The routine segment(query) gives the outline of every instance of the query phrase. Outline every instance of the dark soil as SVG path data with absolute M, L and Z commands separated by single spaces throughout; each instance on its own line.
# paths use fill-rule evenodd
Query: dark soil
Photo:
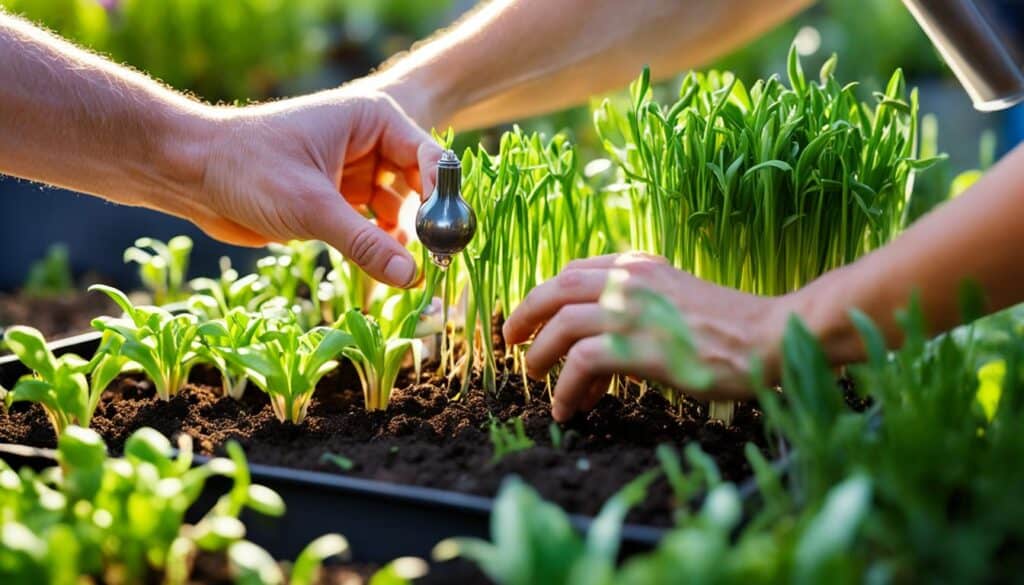
M 765 447 L 760 412 L 750 404 L 739 404 L 732 427 L 708 420 L 704 404 L 687 399 L 675 407 L 655 391 L 622 399 L 607 395 L 594 410 L 563 425 L 564 445 L 557 449 L 550 439 L 550 405 L 543 385 L 531 384 L 531 398 L 524 397 L 519 376 L 510 376 L 496 397 L 475 389 L 457 401 L 439 379 L 397 385 L 387 412 L 366 413 L 359 383 L 350 367 L 343 367 L 322 380 L 313 398 L 305 421 L 300 425 L 278 422 L 264 393 L 251 386 L 241 401 L 220 397 L 217 372 L 197 366 L 190 385 L 167 403 L 157 400 L 151 383 L 140 375 L 123 376 L 104 393 L 92 423 L 114 453 L 120 452 L 127 437 L 141 426 L 151 426 L 171 437 L 182 431 L 194 437 L 197 452 L 220 455 L 227 440 L 239 440 L 252 462 L 346 474 L 391 482 L 427 486 L 493 497 L 504 477 L 514 472 L 530 483 L 547 499 L 556 502 L 572 513 L 595 515 L 603 502 L 640 473 L 657 466 L 655 446 L 671 442 L 680 450 L 694 440 L 716 459 L 726 479 L 740 481 L 750 474 L 742 448 L 749 441 Z M 0 441 L 48 447 L 54 446 L 54 435 L 39 405 L 18 403 L 0 421 Z M 535 446 L 495 461 L 487 426 L 492 416 L 503 421 L 519 416 Z M 646 502 L 630 515 L 630 522 L 671 525 L 671 492 L 661 480 L 653 485 Z M 322 458 L 327 453 L 343 456 L 355 464 L 347 471 Z
M 50 297 L 37 297 L 21 294 L 0 294 L 0 328 L 12 325 L 26 325 L 39 329 L 46 339 L 50 340 L 91 331 L 91 321 L 95 316 L 120 314 L 120 311 L 109 297 L 100 293 L 81 291 L 75 291 L 65 295 Z

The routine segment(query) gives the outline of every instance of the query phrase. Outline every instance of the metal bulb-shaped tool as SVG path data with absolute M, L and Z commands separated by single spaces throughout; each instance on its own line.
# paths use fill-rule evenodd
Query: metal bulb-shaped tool
M 463 250 L 473 238 L 476 230 L 476 217 L 474 211 L 461 196 L 461 164 L 454 151 L 446 150 L 439 161 L 437 175 L 437 184 L 432 194 L 419 208 L 416 218 L 416 229 L 419 239 L 430 253 L 434 262 L 442 268 L 447 268 L 453 256 Z

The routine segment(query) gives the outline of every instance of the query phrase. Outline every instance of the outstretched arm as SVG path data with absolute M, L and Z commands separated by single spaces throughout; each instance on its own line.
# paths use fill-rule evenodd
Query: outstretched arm
M 966 281 L 978 285 L 985 296 L 986 312 L 993 312 L 1024 301 L 1024 253 L 1024 147 L 1017 147 L 965 193 L 922 218 L 890 244 L 847 266 L 826 274 L 794 295 L 793 306 L 825 344 L 828 355 L 836 364 L 857 361 L 864 357 L 863 347 L 848 317 L 849 308 L 859 308 L 878 323 L 893 347 L 902 341 L 894 316 L 896 310 L 905 306 L 914 291 L 919 294 L 927 321 L 934 334 L 945 331 L 961 323 L 959 289 Z
M 649 64 L 656 79 L 668 77 L 684 69 L 704 63 L 751 40 L 795 14 L 813 0 L 496 0 L 486 3 L 459 22 L 395 60 L 370 80 L 395 98 L 422 126 L 439 128 L 451 125 L 460 130 L 492 125 L 524 117 L 541 114 L 580 103 L 594 95 L 623 86 Z
M 143 75 L 100 58 L 0 11 L 0 172 L 97 195 L 113 201 L 156 209 L 190 220 L 212 236 L 235 244 L 256 245 L 293 239 L 321 239 L 340 250 L 376 278 L 400 286 L 413 282 L 416 268 L 409 252 L 385 232 L 396 232 L 398 209 L 410 187 L 420 189 L 422 168 L 425 191 L 441 150 L 385 93 L 346 88 L 263 105 L 240 108 L 219 108 L 200 103 L 162 86 Z M 362 212 L 375 216 L 372 224 Z
M 611 374 L 631 374 L 680 387 L 684 385 L 674 378 L 657 331 L 641 328 L 621 315 L 622 308 L 600 303 L 609 281 L 621 283 L 627 307 L 645 297 L 632 294 L 639 290 L 652 290 L 671 300 L 681 310 L 693 332 L 700 356 L 715 373 L 711 399 L 749 396 L 751 356 L 761 357 L 770 383 L 780 376 L 782 336 L 789 316 L 799 315 L 823 344 L 828 358 L 836 365 L 864 360 L 865 350 L 849 315 L 851 309 L 861 309 L 879 325 L 891 347 L 899 346 L 902 338 L 894 315 L 917 292 L 933 334 L 947 330 L 960 323 L 959 292 L 965 280 L 978 285 L 985 294 L 986 310 L 991 313 L 1024 300 L 1024 281 L 1021 277 L 1024 242 L 1024 146 L 1015 149 L 967 192 L 925 216 L 894 241 L 848 266 L 829 272 L 796 292 L 778 297 L 755 296 L 708 283 L 676 269 L 659 258 L 634 254 L 600 257 L 573 262 L 560 275 L 534 289 L 503 325 L 507 343 L 523 343 L 536 334 L 525 358 L 530 375 L 541 377 L 565 355 L 566 359 L 554 394 L 554 418 L 566 421 L 574 412 L 591 408 L 606 391 Z M 627 335 L 639 358 L 626 360 L 612 345 L 613 334 Z

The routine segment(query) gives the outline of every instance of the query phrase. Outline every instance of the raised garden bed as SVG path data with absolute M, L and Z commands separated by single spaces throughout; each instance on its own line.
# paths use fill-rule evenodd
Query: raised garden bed
M 220 454 L 227 440 L 239 440 L 253 465 L 254 480 L 278 491 L 291 506 L 284 519 L 250 521 L 250 538 L 283 558 L 292 558 L 304 544 L 325 531 L 342 531 L 348 538 L 361 561 L 381 563 L 402 555 L 428 556 L 435 543 L 449 536 L 486 536 L 493 497 L 504 477 L 515 473 L 573 514 L 576 525 L 583 530 L 604 501 L 639 474 L 658 465 L 654 452 L 657 444 L 697 441 L 718 461 L 726 478 L 741 482 L 750 475 L 742 450 L 747 441 L 764 442 L 759 412 L 749 405 L 742 405 L 731 428 L 706 419 L 706 407 L 695 401 L 686 401 L 676 410 L 654 391 L 637 400 L 604 399 L 594 411 L 564 426 L 563 446 L 551 445 L 549 405 L 542 387 L 534 387 L 529 401 L 512 388 L 491 398 L 476 390 L 458 402 L 435 380 L 399 383 L 387 412 L 366 413 L 355 372 L 344 367 L 321 380 L 304 421 L 298 425 L 278 422 L 264 393 L 251 388 L 240 401 L 220 396 L 216 371 L 195 368 L 190 385 L 168 402 L 159 401 L 147 379 L 137 374 L 124 375 L 106 390 L 90 426 L 102 435 L 115 455 L 133 430 L 148 425 L 171 437 L 182 431 L 193 437 L 198 454 Z M 629 516 L 624 533 L 625 553 L 652 546 L 671 523 L 672 497 L 665 481 L 654 482 L 646 501 Z M 0 421 L 0 442 L 50 448 L 55 442 L 53 430 L 39 405 L 18 403 Z M 535 446 L 495 461 L 487 427 L 492 416 L 503 421 L 518 415 Z M 98 344 L 99 335 L 87 335 L 51 344 L 55 353 L 73 352 L 88 356 Z M 9 386 L 26 370 L 13 356 L 0 358 L 0 384 Z M 25 452 L 10 445 L 0 450 L 6 457 Z M 345 470 L 324 454 L 342 456 Z

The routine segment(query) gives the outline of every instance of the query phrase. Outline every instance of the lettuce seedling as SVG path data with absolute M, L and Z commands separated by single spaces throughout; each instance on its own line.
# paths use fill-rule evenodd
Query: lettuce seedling
M 491 519 L 492 542 L 471 538 L 455 538 L 442 541 L 434 548 L 433 557 L 440 562 L 460 556 L 474 562 L 494 582 L 506 585 L 526 585 L 536 583 L 588 584 L 613 582 L 622 526 L 628 511 L 646 497 L 647 488 L 657 476 L 655 472 L 647 472 L 630 482 L 606 502 L 591 525 L 585 541 L 578 536 L 567 514 L 556 505 L 543 500 L 532 487 L 515 477 L 505 480 L 497 496 Z
M 301 325 L 308 329 L 321 323 L 322 317 L 318 293 L 326 271 L 325 267 L 320 266 L 320 257 L 326 246 L 317 240 L 303 241 L 290 241 L 287 245 L 269 244 L 270 255 L 257 261 L 257 271 L 266 282 L 271 296 L 284 298 L 287 306 L 298 308 L 297 312 L 302 314 Z
M 282 319 L 258 317 L 260 332 L 251 346 L 234 348 L 222 347 L 218 349 L 228 361 L 244 371 L 252 382 L 269 395 L 273 409 L 279 420 L 299 424 L 304 419 L 310 400 L 318 382 L 323 376 L 337 367 L 338 363 L 335 358 L 352 342 L 352 337 L 345 332 L 321 326 L 304 333 L 293 319 Z
M 139 276 L 142 283 L 151 292 L 155 305 L 162 305 L 185 298 L 184 285 L 193 244 L 192 240 L 186 236 L 176 236 L 165 243 L 152 238 L 139 238 L 133 246 L 124 251 L 124 262 L 136 262 L 139 266 Z
M 201 277 L 191 280 L 189 284 L 194 293 L 188 300 L 189 310 L 205 321 L 225 317 L 231 309 L 238 307 L 251 312 L 258 310 L 262 303 L 270 299 L 272 295 L 266 282 L 257 274 L 242 276 L 231 266 L 230 258 L 222 257 L 220 261 L 221 276 L 217 279 Z
M 74 287 L 74 282 L 69 262 L 67 245 L 62 244 L 55 244 L 49 247 L 45 256 L 31 265 L 22 290 L 24 294 L 34 297 L 48 297 L 64 295 L 70 293 Z
M 366 410 L 385 410 L 389 403 L 391 392 L 404 358 L 411 348 L 417 377 L 420 373 L 420 364 L 422 356 L 422 342 L 418 339 L 399 336 L 388 339 L 384 337 L 380 325 L 373 317 L 364 315 L 356 308 L 346 313 L 339 326 L 347 331 L 351 341 L 341 352 L 353 363 L 362 383 Z
M 357 266 L 348 260 L 336 249 L 328 247 L 328 253 L 331 269 L 327 274 L 325 279 L 319 284 L 318 297 L 323 313 L 326 322 L 333 322 L 343 317 L 346 312 L 353 309 L 369 310 L 368 304 L 375 282 Z
M 26 468 L 17 473 L 0 460 L 0 512 L 4 528 L 0 533 L 0 575 L 5 583 L 143 583 L 160 581 L 171 585 L 186 583 L 197 551 L 222 552 L 246 536 L 244 527 L 237 518 L 246 507 L 264 515 L 279 516 L 285 511 L 282 497 L 266 487 L 252 484 L 245 457 L 237 443 L 226 447 L 231 459 L 216 458 L 193 467 L 192 444 L 187 434 L 180 437 L 176 456 L 165 436 L 148 427 L 134 432 L 125 443 L 123 459 L 108 459 L 106 445 L 95 431 L 72 425 L 59 437 L 57 454 L 60 467 L 37 474 Z M 192 512 L 208 478 L 219 475 L 231 479 L 231 488 L 195 525 L 185 524 L 185 513 Z
M 123 340 L 120 354 L 139 365 L 154 383 L 158 397 L 167 401 L 181 389 L 187 381 L 192 367 L 199 359 L 197 336 L 198 328 L 197 317 L 189 314 L 174 315 L 162 308 L 151 306 L 134 306 L 124 293 L 115 288 L 104 285 L 95 285 L 88 289 L 104 292 L 122 308 L 126 318 L 100 317 L 91 322 L 97 330 L 112 332 Z
M 252 344 L 263 322 L 259 317 L 237 307 L 230 310 L 224 318 L 206 322 L 199 326 L 197 333 L 201 343 L 197 351 L 204 360 L 214 365 L 222 376 L 223 395 L 237 399 L 241 399 L 247 384 L 247 379 L 245 369 L 230 359 L 228 355 Z
M 25 401 L 38 403 L 42 407 L 58 437 L 70 425 L 88 426 L 102 393 L 109 384 L 121 371 L 126 360 L 119 355 L 120 340 L 110 336 L 106 337 L 92 360 L 87 361 L 75 354 L 66 354 L 56 357 L 47 346 L 42 334 L 32 327 L 15 326 L 5 330 L 4 340 L 8 347 L 32 373 L 21 377 L 9 392 L 0 387 L 0 393 L 8 409 L 13 403 Z
M 314 540 L 303 549 L 292 566 L 290 578 L 286 581 L 277 561 L 264 549 L 248 541 L 235 542 L 228 550 L 228 558 L 237 583 L 258 585 L 311 585 L 320 581 L 319 576 L 321 564 L 329 558 L 339 556 L 346 559 L 350 552 L 348 541 L 339 534 L 327 534 Z

